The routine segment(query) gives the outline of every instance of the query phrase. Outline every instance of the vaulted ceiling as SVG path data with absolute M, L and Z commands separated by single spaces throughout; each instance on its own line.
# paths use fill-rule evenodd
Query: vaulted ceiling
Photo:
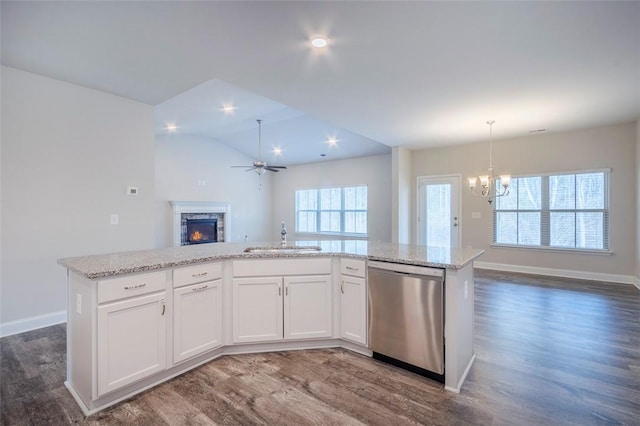
M 1 1 L 1 64 L 134 99 L 157 107 L 157 133 L 164 133 L 167 122 L 175 121 L 179 132 L 206 135 L 255 156 L 257 136 L 256 118 L 265 119 L 263 138 L 267 149 L 280 144 L 284 165 L 317 160 L 323 151 L 336 158 L 386 152 L 398 145 L 413 149 L 486 140 L 488 120 L 495 120 L 495 138 L 526 136 L 530 130 L 544 128 L 552 132 L 634 121 L 640 116 L 640 2 L 404 2 L 400 1 L 358 2 L 303 1 L 299 2 L 203 2 L 161 1 L 117 2 Z M 315 35 L 327 36 L 330 44 L 322 50 L 313 49 L 308 41 Z M 224 114 L 219 108 L 230 101 L 236 108 L 233 114 Z M 325 142 L 330 135 L 340 140 L 332 152 Z

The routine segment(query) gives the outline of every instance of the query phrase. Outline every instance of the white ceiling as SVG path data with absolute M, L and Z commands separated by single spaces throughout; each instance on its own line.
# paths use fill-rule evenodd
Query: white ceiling
M 245 2 L 241 1 L 219 2 L 23 2 L 1 1 L 1 55 L 3 64 L 130 98 L 156 106 L 158 133 L 168 121 L 176 121 L 180 132 L 205 134 L 255 156 L 257 148 L 256 118 L 264 118 L 263 139 L 265 147 L 283 146 L 282 164 L 316 161 L 323 150 L 333 158 L 388 152 L 390 145 L 418 148 L 487 140 L 487 120 L 495 120 L 495 138 L 525 136 L 529 130 L 543 128 L 553 132 L 633 121 L 640 117 L 640 2 L 400 2 Z M 309 38 L 318 34 L 329 36 L 330 45 L 322 54 L 309 48 Z M 234 115 L 220 114 L 220 104 L 230 98 L 238 108 Z M 338 134 L 338 149 L 327 151 L 326 135 Z

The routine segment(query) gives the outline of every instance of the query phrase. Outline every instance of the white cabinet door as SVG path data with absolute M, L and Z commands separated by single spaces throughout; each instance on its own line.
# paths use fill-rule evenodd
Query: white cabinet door
M 348 340 L 364 345 L 367 345 L 367 303 L 366 280 L 362 278 L 343 275 L 341 279 L 341 337 Z
M 284 298 L 284 339 L 301 339 L 331 337 L 332 333 L 332 307 L 331 276 L 284 277 L 284 284 L 285 291 Z
M 267 278 L 237 278 L 233 280 L 233 339 L 234 343 L 283 340 L 283 310 L 282 277 L 269 277 Z
M 97 351 L 98 395 L 103 395 L 114 390 L 165 369 L 166 363 L 166 317 L 165 292 L 161 293 L 138 297 L 98 306 L 97 331 Z
M 174 294 L 174 330 L 173 361 L 176 363 L 222 345 L 222 280 L 218 279 L 175 289 Z

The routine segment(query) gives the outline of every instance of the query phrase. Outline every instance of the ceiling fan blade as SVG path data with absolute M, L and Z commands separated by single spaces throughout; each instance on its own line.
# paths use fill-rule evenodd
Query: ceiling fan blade
M 229 166 L 232 168 L 240 168 L 253 167 L 255 166 L 249 165 L 236 165 L 234 166 Z
M 279 166 L 269 165 L 268 167 L 279 169 L 287 169 L 287 167 L 285 166 Z
M 275 168 L 274 168 L 271 166 L 267 166 L 265 167 L 264 168 L 264 169 L 272 172 L 279 172 L 279 170 Z

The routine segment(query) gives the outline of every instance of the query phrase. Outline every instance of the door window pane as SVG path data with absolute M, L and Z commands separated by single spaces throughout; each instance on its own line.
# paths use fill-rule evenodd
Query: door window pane
M 450 229 L 451 223 L 451 188 L 449 184 L 444 184 L 438 185 L 432 184 L 427 186 L 426 191 L 426 245 L 430 246 L 447 247 L 451 247 L 451 234 Z

